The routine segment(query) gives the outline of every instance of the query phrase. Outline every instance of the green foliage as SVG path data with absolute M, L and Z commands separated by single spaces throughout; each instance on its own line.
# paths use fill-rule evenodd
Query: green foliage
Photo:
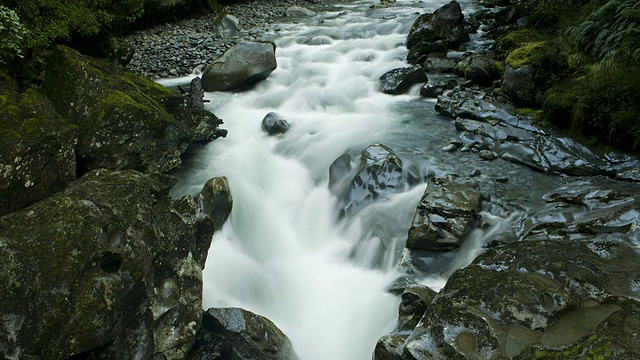
M 3 41 L 0 41 L 0 67 L 9 64 L 15 58 L 22 58 L 22 47 L 26 34 L 24 29 L 16 12 L 4 6 L 0 5 L 0 37 Z
M 598 61 L 614 60 L 628 64 L 640 62 L 640 3 L 636 0 L 610 0 L 598 8 L 577 25 L 568 28 L 567 33 L 576 45 L 577 50 L 584 52 L 594 57 Z
M 543 103 L 544 110 L 551 121 L 563 127 L 569 127 L 586 135 L 594 135 L 620 148 L 636 152 L 640 150 L 640 91 L 640 67 L 616 69 L 594 67 L 588 75 L 579 78 L 562 81 L 546 92 Z
M 76 36 L 92 36 L 102 33 L 117 33 L 125 30 L 126 26 L 142 14 L 144 0 L 77 0 L 73 1 L 59 0 L 20 0 L 15 8 L 31 35 L 26 43 L 27 48 L 48 47 L 59 40 L 68 40 Z

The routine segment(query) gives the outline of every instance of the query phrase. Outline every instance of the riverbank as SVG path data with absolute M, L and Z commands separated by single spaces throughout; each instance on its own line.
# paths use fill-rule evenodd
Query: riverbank
M 334 4 L 349 1 L 327 0 L 322 1 L 292 0 L 268 1 L 252 0 L 231 4 L 218 11 L 204 16 L 156 26 L 130 34 L 124 39 L 137 50 L 127 68 L 133 72 L 154 79 L 175 76 L 184 76 L 192 73 L 194 69 L 207 65 L 237 42 L 261 40 L 264 34 L 277 28 L 279 23 L 284 19 L 293 17 L 291 13 L 287 14 L 287 9 L 301 7 L 320 11 Z M 237 30 L 229 23 L 237 20 Z M 222 20 L 226 15 L 228 20 Z M 225 26 L 223 22 L 230 25 Z

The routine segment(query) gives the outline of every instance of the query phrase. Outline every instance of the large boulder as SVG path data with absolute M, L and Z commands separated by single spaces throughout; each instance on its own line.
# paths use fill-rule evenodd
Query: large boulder
M 421 66 L 414 66 L 412 67 L 399 68 L 388 71 L 379 78 L 379 90 L 387 94 L 392 94 L 396 95 L 405 93 L 410 90 L 411 86 L 420 83 L 427 82 L 428 80 L 427 76 L 424 70 Z
M 45 198 L 62 189 L 70 182 L 76 178 L 75 149 L 77 141 L 77 130 L 75 126 L 64 119 L 57 113 L 46 96 L 30 88 L 22 93 L 18 92 L 16 82 L 11 78 L 0 73 L 0 199 L 0 216 L 23 208 Z
M 224 91 L 242 88 L 250 86 L 259 81 L 267 78 L 277 67 L 275 52 L 276 47 L 274 43 L 270 42 L 250 42 L 241 42 L 232 47 L 212 63 L 207 66 L 204 71 L 202 77 L 202 83 L 204 91 Z
M 456 64 L 454 68 L 454 73 L 472 82 L 472 83 L 484 86 L 489 86 L 496 80 L 501 78 L 503 70 L 501 63 L 495 61 L 489 56 L 481 54 L 471 54 L 460 59 Z
M 558 46 L 548 41 L 540 41 L 522 44 L 508 55 L 505 61 L 506 66 L 502 78 L 502 91 L 517 104 L 523 106 L 535 106 L 539 107 L 541 103 L 541 98 L 545 91 L 551 87 L 552 79 L 561 77 L 567 68 L 567 63 Z
M 168 171 L 181 163 L 180 157 L 191 143 L 205 141 L 217 128 L 221 121 L 211 113 L 197 107 L 185 106 L 183 97 L 176 91 L 172 91 L 145 78 L 126 71 L 116 63 L 88 58 L 67 47 L 57 46 L 48 61 L 43 89 L 58 113 L 77 126 L 79 139 L 76 149 L 79 173 L 101 168 L 114 169 L 134 169 L 142 171 Z
M 466 185 L 442 178 L 433 178 L 429 183 L 416 210 L 407 238 L 406 247 L 412 249 L 435 251 L 447 251 L 457 249 L 462 243 L 465 236 L 474 225 L 481 203 L 481 195 L 477 190 Z
M 408 35 L 406 45 L 409 51 L 407 60 L 411 63 L 416 64 L 422 63 L 428 56 L 437 53 L 442 57 L 446 56 L 446 49 L 454 49 L 463 43 L 469 41 L 469 36 L 464 25 L 464 15 L 461 10 L 460 4 L 456 1 L 452 1 L 440 8 L 431 14 L 423 14 L 414 21 Z
M 214 224 L 209 216 L 204 215 L 197 202 L 189 197 L 176 201 L 171 199 L 168 192 L 174 183 L 173 178 L 162 174 L 147 175 L 132 170 L 120 171 L 99 170 L 88 173 L 68 186 L 66 190 L 22 210 L 0 218 L 0 253 L 4 254 L 0 268 L 0 354 L 23 359 L 63 359 L 71 357 L 88 358 L 184 359 L 192 344 L 201 322 L 202 308 L 202 270 L 214 230 Z
M 402 191 L 407 183 L 403 173 L 401 159 L 389 148 L 380 144 L 372 144 L 361 153 L 358 163 L 355 168 L 351 168 L 350 156 L 344 155 L 339 158 L 331 165 L 329 182 L 331 190 L 345 203 L 344 209 L 347 214 L 354 213 L 372 201 Z
M 197 340 L 187 358 L 189 360 L 236 359 L 277 360 L 294 360 L 298 358 L 288 337 L 272 322 L 268 319 L 248 311 L 237 308 L 211 308 L 204 312 L 202 326 L 197 335 Z

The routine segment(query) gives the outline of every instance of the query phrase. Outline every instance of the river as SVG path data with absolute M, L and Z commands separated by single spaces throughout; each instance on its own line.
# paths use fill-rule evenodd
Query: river
M 289 336 L 298 355 L 304 360 L 369 360 L 378 338 L 394 328 L 400 299 L 386 290 L 399 275 L 396 265 L 400 257 L 410 222 L 426 183 L 422 181 L 393 196 L 372 203 L 354 215 L 340 218 L 339 202 L 328 188 L 328 170 L 333 161 L 346 152 L 358 154 L 370 144 L 381 143 L 391 148 L 403 161 L 403 166 L 421 179 L 434 175 L 467 174 L 477 168 L 484 174 L 500 173 L 511 179 L 505 198 L 525 203 L 555 179 L 506 162 L 494 163 L 484 162 L 471 155 L 446 153 L 440 150 L 459 135 L 450 121 L 434 111 L 435 100 L 420 98 L 418 86 L 405 95 L 387 95 L 378 91 L 378 78 L 387 71 L 407 65 L 404 41 L 411 25 L 419 13 L 432 12 L 445 2 L 439 1 L 399 1 L 386 7 L 372 1 L 348 3 L 308 18 L 284 22 L 264 37 L 275 41 L 278 66 L 268 79 L 246 92 L 206 93 L 207 108 L 223 119 L 229 136 L 210 143 L 185 163 L 177 174 L 179 181 L 172 192 L 174 196 L 198 193 L 205 181 L 214 176 L 227 176 L 234 200 L 233 211 L 223 229 L 215 234 L 204 272 L 204 307 L 241 307 L 269 318 Z M 291 123 L 291 130 L 284 135 L 269 137 L 261 129 L 261 122 L 266 113 L 274 111 Z M 466 265 L 481 249 L 489 230 L 477 230 L 457 256 L 456 266 Z M 437 291 L 447 280 L 437 273 L 419 280 Z M 485 216 L 493 226 L 505 225 L 503 217 Z M 473 1 L 460 1 L 466 14 L 475 11 Z

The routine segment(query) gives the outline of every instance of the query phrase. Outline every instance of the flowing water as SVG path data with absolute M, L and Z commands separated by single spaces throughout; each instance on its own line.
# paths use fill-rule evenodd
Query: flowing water
M 453 126 L 433 110 L 434 101 L 420 98 L 416 87 L 408 95 L 392 96 L 377 91 L 377 79 L 386 71 L 407 65 L 404 41 L 411 25 L 419 13 L 432 12 L 444 3 L 439 1 L 399 1 L 394 5 L 382 8 L 377 1 L 354 2 L 297 22 L 283 23 L 278 30 L 266 35 L 276 42 L 278 67 L 268 78 L 249 91 L 234 93 L 207 93 L 207 108 L 225 121 L 228 137 L 208 144 L 181 168 L 173 195 L 197 194 L 207 179 L 216 176 L 227 176 L 234 200 L 233 211 L 223 229 L 215 234 L 204 271 L 204 307 L 240 307 L 268 317 L 290 337 L 298 355 L 304 360 L 349 360 L 370 359 L 378 337 L 392 330 L 395 324 L 399 299 L 385 291 L 398 275 L 395 266 L 402 250 L 411 218 L 426 184 L 419 184 L 389 198 L 372 203 L 354 216 L 340 219 L 338 201 L 328 188 L 328 168 L 335 159 L 346 152 L 359 153 L 370 144 L 382 143 L 393 149 L 402 159 L 405 167 L 424 177 L 428 174 L 465 173 L 483 165 L 458 155 L 455 159 L 439 150 L 458 135 Z M 275 110 L 293 126 L 285 135 L 270 138 L 261 129 L 262 117 Z M 478 230 L 458 254 L 457 266 L 465 266 L 483 245 L 486 232 Z M 531 189 L 524 185 L 519 194 L 516 180 L 510 197 L 526 199 Z M 435 275 L 423 281 L 437 290 L 445 280 Z M 474 11 L 471 1 L 461 1 L 465 13 Z M 524 173 L 523 185 L 537 175 Z M 492 222 L 497 226 L 504 221 L 496 217 Z M 505 164 L 504 172 L 516 171 Z

